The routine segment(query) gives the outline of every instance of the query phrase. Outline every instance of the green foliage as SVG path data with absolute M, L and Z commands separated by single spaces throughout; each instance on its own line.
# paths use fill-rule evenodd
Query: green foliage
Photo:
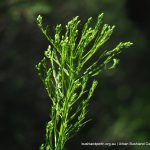
M 45 52 L 45 56 L 36 66 L 39 76 L 43 83 L 52 102 L 51 113 L 51 120 L 47 123 L 46 132 L 46 140 L 44 145 L 43 143 L 40 150 L 60 150 L 64 149 L 65 143 L 79 131 L 89 120 L 86 120 L 87 108 L 90 100 L 98 83 L 95 79 L 93 80 L 94 77 L 101 74 L 104 69 L 113 69 L 117 65 L 119 61 L 116 57 L 121 52 L 123 48 L 127 48 L 133 43 L 127 42 L 122 42 L 117 45 L 114 49 L 110 50 L 103 51 L 99 57 L 94 63 L 88 64 L 88 62 L 96 52 L 98 52 L 103 44 L 107 42 L 113 32 L 114 26 L 110 27 L 110 26 L 106 24 L 101 27 L 102 19 L 104 14 L 100 14 L 97 19 L 96 25 L 93 27 L 90 26 L 92 18 L 88 19 L 83 28 L 80 38 L 78 32 L 78 27 L 80 23 L 78 16 L 73 18 L 66 26 L 65 32 L 63 35 L 61 24 L 55 27 L 55 34 L 54 38 L 51 38 L 48 33 L 48 28 L 43 26 L 42 17 L 38 15 L 37 22 L 39 27 L 50 43 L 50 44 Z M 87 88 L 87 84 L 91 78 L 93 82 L 90 89 Z

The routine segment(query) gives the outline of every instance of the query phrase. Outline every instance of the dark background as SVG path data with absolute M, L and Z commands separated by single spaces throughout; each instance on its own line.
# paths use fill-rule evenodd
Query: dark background
M 105 46 L 111 48 L 120 41 L 131 41 L 135 44 L 130 48 L 126 50 L 119 56 L 121 60 L 119 66 L 114 70 L 109 72 L 105 72 L 104 75 L 98 78 L 100 84 L 96 90 L 93 98 L 91 101 L 89 109 L 89 117 L 93 119 L 89 124 L 85 126 L 78 135 L 68 142 L 66 146 L 67 150 L 73 149 L 77 150 L 84 149 L 88 150 L 95 149 L 115 149 L 112 147 L 85 147 L 81 146 L 81 142 L 114 142 L 118 141 L 146 142 L 150 142 L 150 72 L 149 68 L 150 62 L 149 58 L 150 54 L 150 5 L 147 0 L 117 0 L 115 1 L 109 0 L 37 0 L 1 0 L 0 3 L 0 150 L 35 150 L 39 149 L 40 144 L 44 142 L 45 126 L 49 118 L 50 106 L 50 101 L 39 79 L 35 70 L 35 65 L 43 56 L 43 52 L 47 47 L 48 43 L 38 28 L 36 22 L 37 15 L 40 14 L 44 17 L 45 23 L 50 25 L 52 32 L 54 25 L 61 23 L 64 25 L 74 16 L 79 15 L 81 19 L 85 22 L 87 18 L 91 16 L 95 19 L 100 12 L 105 12 L 104 22 L 111 25 L 116 24 L 116 29 L 111 39 Z M 133 146 L 131 147 L 120 147 L 114 148 L 120 150 L 128 149 L 135 150 L 148 150 L 150 147 L 140 147 Z

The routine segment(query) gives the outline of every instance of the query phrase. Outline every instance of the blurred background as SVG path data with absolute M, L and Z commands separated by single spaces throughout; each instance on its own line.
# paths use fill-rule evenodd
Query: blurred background
M 46 122 L 49 120 L 50 103 L 49 99 L 39 79 L 35 69 L 35 65 L 43 56 L 43 52 L 47 47 L 48 43 L 37 26 L 36 21 L 37 14 L 41 14 L 44 18 L 44 23 L 50 25 L 52 34 L 55 25 L 61 23 L 64 25 L 74 16 L 78 15 L 84 23 L 91 15 L 95 20 L 99 13 L 104 12 L 104 22 L 113 25 L 117 25 L 113 35 L 105 47 L 112 48 L 120 41 L 131 41 L 135 44 L 131 48 L 127 49 L 119 56 L 121 60 L 119 65 L 114 71 L 105 72 L 103 76 L 99 77 L 99 85 L 90 104 L 88 117 L 93 120 L 83 128 L 79 134 L 68 142 L 66 146 L 66 150 L 73 150 L 110 149 L 115 149 L 112 147 L 95 147 L 81 146 L 81 142 L 114 142 L 118 141 L 127 142 L 150 142 L 150 72 L 149 68 L 150 62 L 150 53 L 149 49 L 150 45 L 150 5 L 147 0 L 98 0 L 11 0 L 1 0 L 0 3 L 0 137 L 0 150 L 38 150 L 41 143 L 44 143 Z M 115 150 L 137 150 L 148 150 L 150 147 L 133 146 L 131 147 L 117 147 Z

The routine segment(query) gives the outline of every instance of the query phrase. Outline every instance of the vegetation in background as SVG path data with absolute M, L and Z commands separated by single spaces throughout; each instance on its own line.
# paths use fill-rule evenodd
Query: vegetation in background
M 51 120 L 47 123 L 46 130 L 46 135 L 45 144 L 42 143 L 41 150 L 63 150 L 65 143 L 77 133 L 88 121 L 86 118 L 87 111 L 87 107 L 95 89 L 98 83 L 95 79 L 90 88 L 87 88 L 87 83 L 96 76 L 101 74 L 104 69 L 113 69 L 117 65 L 119 61 L 116 57 L 116 55 L 120 54 L 123 48 L 128 48 L 132 43 L 128 42 L 122 43 L 124 42 L 119 43 L 114 49 L 110 50 L 101 51 L 101 55 L 99 57 L 94 63 L 88 64 L 88 62 L 93 55 L 101 48 L 103 44 L 107 42 L 113 32 L 114 26 L 110 27 L 110 26 L 106 24 L 101 28 L 103 14 L 99 14 L 95 27 L 91 27 L 92 18 L 89 18 L 85 25 L 84 25 L 80 39 L 78 39 L 78 28 L 80 21 L 77 17 L 73 18 L 66 26 L 66 30 L 64 34 L 62 34 L 62 28 L 60 24 L 55 27 L 55 34 L 53 39 L 48 33 L 48 27 L 43 27 L 42 17 L 39 15 L 37 19 L 38 25 L 43 33 L 46 37 L 50 44 L 45 52 L 45 56 L 39 63 L 36 67 L 39 75 L 47 91 L 48 95 L 52 102 L 51 111 Z M 89 45 L 90 45 L 90 49 L 88 51 Z M 86 99 L 84 95 L 87 95 Z

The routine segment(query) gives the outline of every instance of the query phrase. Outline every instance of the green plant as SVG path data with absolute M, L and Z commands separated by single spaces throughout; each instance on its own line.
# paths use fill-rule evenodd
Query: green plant
M 103 14 L 99 14 L 96 25 L 94 27 L 90 27 L 91 22 L 92 18 L 88 19 L 83 28 L 80 38 L 79 39 L 78 32 L 78 27 L 80 23 L 78 17 L 73 18 L 66 26 L 66 30 L 64 34 L 61 33 L 62 29 L 61 24 L 55 27 L 55 34 L 54 38 L 51 38 L 48 33 L 47 27 L 43 27 L 42 18 L 39 14 L 37 21 L 39 27 L 50 43 L 50 44 L 45 52 L 45 56 L 36 66 L 39 75 L 43 83 L 52 102 L 51 113 L 51 120 L 47 123 L 46 130 L 46 137 L 45 144 L 42 144 L 40 150 L 60 150 L 64 149 L 65 143 L 79 131 L 89 120 L 86 120 L 87 108 L 92 95 L 98 83 L 95 79 L 93 82 L 90 89 L 87 88 L 87 83 L 96 76 L 101 74 L 102 71 L 106 69 L 113 69 L 119 62 L 116 56 L 120 53 L 123 48 L 129 47 L 132 43 L 128 42 L 122 43 L 124 42 L 119 43 L 114 49 L 110 50 L 103 51 L 100 55 L 98 59 L 90 64 L 88 63 L 90 59 L 101 47 L 109 38 L 113 32 L 114 26 L 110 27 L 108 24 L 103 25 L 102 29 L 100 30 Z

